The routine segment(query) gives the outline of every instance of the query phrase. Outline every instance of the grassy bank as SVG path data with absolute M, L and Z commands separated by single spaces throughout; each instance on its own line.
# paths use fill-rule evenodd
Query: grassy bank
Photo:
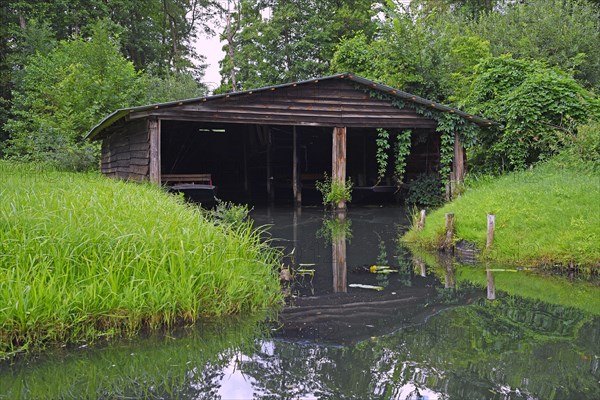
M 567 265 L 572 262 L 589 269 L 600 268 L 600 174 L 596 168 L 581 168 L 561 157 L 532 169 L 514 173 L 477 183 L 475 187 L 469 189 L 460 197 L 428 215 L 425 227 L 421 232 L 413 228 L 401 239 L 420 248 L 432 250 L 439 248 L 444 235 L 444 214 L 454 213 L 456 226 L 455 239 L 473 242 L 481 249 L 485 247 L 488 213 L 496 214 L 496 228 L 493 248 L 482 253 L 485 258 L 498 263 L 527 266 L 536 265 Z
M 260 242 L 259 235 L 248 225 L 236 228 L 212 223 L 197 209 L 151 185 L 130 184 L 105 178 L 97 174 L 77 174 L 57 172 L 30 165 L 15 165 L 0 161 L 0 342 L 0 355 L 39 346 L 47 342 L 72 342 L 125 333 L 134 333 L 145 327 L 156 328 L 195 321 L 199 318 L 246 312 L 270 307 L 280 302 L 280 292 L 275 270 L 278 258 L 276 253 Z

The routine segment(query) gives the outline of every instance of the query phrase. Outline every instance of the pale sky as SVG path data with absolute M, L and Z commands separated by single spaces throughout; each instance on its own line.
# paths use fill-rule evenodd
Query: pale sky
M 221 43 L 219 38 L 220 28 L 216 28 L 218 34 L 213 37 L 202 36 L 196 41 L 195 46 L 196 51 L 206 57 L 206 63 L 208 64 L 204 78 L 205 83 L 211 91 L 218 87 L 220 84 L 221 78 L 219 72 L 219 61 L 223 59 L 224 55 L 222 48 L 223 43 Z

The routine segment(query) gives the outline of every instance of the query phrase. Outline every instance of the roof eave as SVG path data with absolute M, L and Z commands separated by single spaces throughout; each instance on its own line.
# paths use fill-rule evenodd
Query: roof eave
M 360 84 L 380 91 L 389 95 L 397 97 L 401 99 L 410 101 L 443 112 L 455 113 L 471 122 L 483 127 L 494 125 L 494 122 L 433 101 L 381 84 L 375 82 L 347 72 L 340 74 L 294 82 L 241 91 L 181 100 L 153 104 L 120 109 L 115 111 L 90 130 L 84 139 L 96 140 L 100 138 L 99 134 L 105 129 L 112 125 L 119 120 L 130 113 L 168 107 L 178 106 L 189 103 L 214 100 L 236 96 L 246 95 L 255 93 L 311 83 L 317 83 L 321 81 L 335 79 L 349 79 Z

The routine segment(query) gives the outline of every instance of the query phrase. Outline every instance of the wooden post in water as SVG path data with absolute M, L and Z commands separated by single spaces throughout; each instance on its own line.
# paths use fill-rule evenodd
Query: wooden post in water
M 425 222 L 426 218 L 426 210 L 424 209 L 420 211 L 420 214 L 419 219 L 417 223 L 417 229 L 420 230 L 424 229 Z
M 417 266 L 419 267 L 419 272 L 420 276 L 425 277 L 426 277 L 426 263 L 417 257 L 413 257 L 413 263 Z
M 443 249 L 447 251 L 453 249 L 453 238 L 455 226 L 454 213 L 446 213 L 445 216 L 445 224 L 446 236 L 444 242 Z
M 148 120 L 149 148 L 149 178 L 150 182 L 160 185 L 161 183 L 161 162 L 160 147 L 161 127 L 161 123 L 160 119 L 152 118 Z
M 335 127 L 333 131 L 332 154 L 332 181 L 343 185 L 346 181 L 346 127 Z M 336 206 L 338 210 L 346 209 L 346 205 L 344 200 L 340 200 Z
M 333 291 L 336 293 L 343 293 L 347 292 L 347 271 L 346 248 L 346 232 L 342 229 L 337 236 L 332 237 L 332 253 Z M 338 212 L 335 217 L 341 225 L 343 224 L 345 219 L 345 212 Z
M 300 207 L 302 201 L 300 181 L 300 177 L 298 169 L 299 165 L 298 149 L 298 145 L 297 143 L 298 139 L 297 134 L 297 128 L 295 125 L 293 128 L 293 158 L 292 162 L 293 166 L 292 182 L 294 207 Z
M 455 288 L 456 284 L 455 279 L 453 260 L 453 256 L 441 254 L 439 259 L 440 263 L 444 266 L 446 272 L 445 275 L 445 285 L 444 283 L 446 289 Z
M 490 249 L 493 243 L 494 238 L 495 224 L 495 215 L 493 214 L 488 214 L 487 217 L 487 232 L 486 245 L 486 249 Z
M 496 296 L 495 295 L 495 282 L 493 272 L 487 268 L 486 272 L 487 276 L 487 299 L 490 300 L 495 300 Z

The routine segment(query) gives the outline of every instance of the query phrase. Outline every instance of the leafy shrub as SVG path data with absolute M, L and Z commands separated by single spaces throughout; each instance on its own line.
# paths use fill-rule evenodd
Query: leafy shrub
M 438 174 L 422 174 L 413 181 L 411 182 L 405 202 L 409 205 L 417 205 L 435 208 L 443 204 L 442 182 Z
M 325 172 L 323 181 L 316 181 L 316 189 L 323 195 L 323 205 L 331 205 L 335 208 L 340 201 L 350 202 L 352 198 L 351 194 L 352 190 L 353 184 L 349 177 L 345 183 L 334 182 Z
M 550 160 L 550 164 L 558 168 L 567 168 L 585 171 L 600 173 L 600 122 L 595 121 L 579 128 L 577 135 L 574 139 L 572 144 L 563 150 L 558 156 L 554 157 Z
M 224 224 L 233 227 L 238 227 L 245 224 L 250 210 L 247 205 L 243 204 L 238 205 L 234 203 L 225 201 L 218 200 L 217 203 L 216 208 L 210 212 L 212 219 L 218 224 Z
M 578 125 L 584 124 L 600 114 L 600 103 L 594 96 L 575 81 L 570 75 L 556 67 L 552 68 L 541 62 L 533 60 L 517 60 L 506 55 L 485 60 L 477 66 L 470 96 L 467 101 L 471 111 L 481 114 L 499 123 L 497 127 L 483 130 L 478 138 L 478 143 L 472 147 L 471 158 L 472 165 L 480 172 L 491 173 L 523 169 L 560 152 L 564 147 L 569 145 L 576 134 Z
M 133 64 L 122 56 L 115 39 L 111 37 L 109 23 L 101 21 L 93 27 L 92 39 L 88 40 L 81 38 L 61 41 L 54 49 L 45 54 L 38 53 L 27 58 L 13 98 L 12 118 L 4 126 L 11 136 L 4 151 L 7 156 L 21 160 L 51 163 L 64 169 L 69 168 L 77 170 L 95 167 L 98 154 L 84 139 L 88 131 L 103 117 L 117 108 L 130 106 L 143 101 L 144 89 L 141 74 L 135 71 Z

